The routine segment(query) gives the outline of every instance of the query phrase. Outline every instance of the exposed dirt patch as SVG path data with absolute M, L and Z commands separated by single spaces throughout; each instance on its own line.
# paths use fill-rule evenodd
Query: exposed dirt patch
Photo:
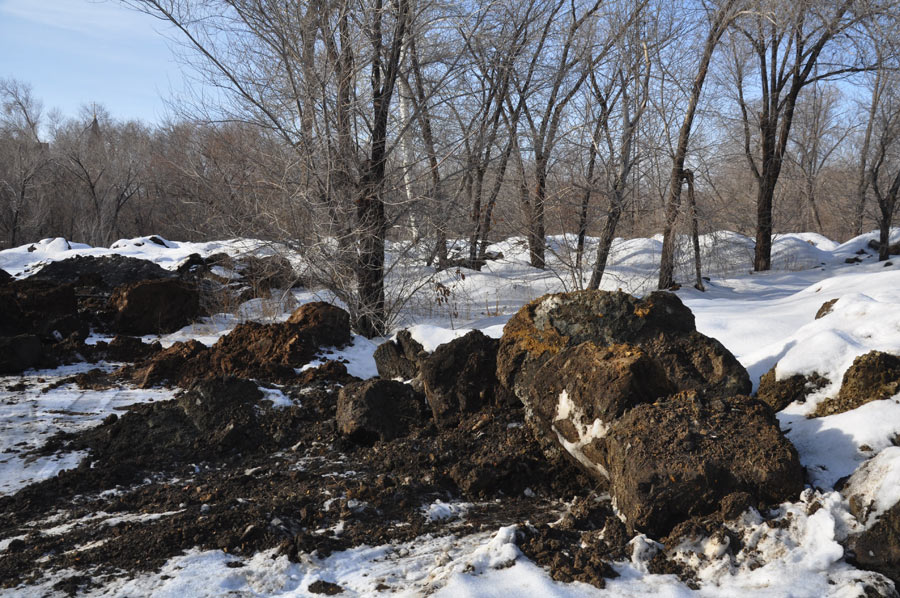
M 794 401 L 804 402 L 808 395 L 828 385 L 830 381 L 817 373 L 807 375 L 796 374 L 781 380 L 776 380 L 776 368 L 774 365 L 768 372 L 761 377 L 757 394 L 757 398 L 771 407 L 774 412 L 781 411 Z
M 252 382 L 215 380 L 200 383 L 173 400 L 137 406 L 89 431 L 56 437 L 43 451 L 87 449 L 91 454 L 79 467 L 0 499 L 0 539 L 25 535 L 0 554 L 0 585 L 7 587 L 39 579 L 48 570 L 67 567 L 84 573 L 84 579 L 70 579 L 66 590 L 79 591 L 101 574 L 116 575 L 158 569 L 167 559 L 195 546 L 242 555 L 276 547 L 293 559 L 310 553 L 321 556 L 362 544 L 408 541 L 426 533 L 468 534 L 526 521 L 542 527 L 557 519 L 567 503 L 595 484 L 566 463 L 545 460 L 516 410 L 489 409 L 464 417 L 457 427 L 439 430 L 428 421 L 413 428 L 407 437 L 365 447 L 339 436 L 335 424 L 338 386 L 318 379 L 310 386 L 281 389 L 296 405 L 276 410 L 268 405 Z M 474 502 L 465 517 L 431 522 L 422 510 L 437 499 Z M 40 533 L 42 529 L 78 521 L 67 532 L 55 535 Z M 587 514 L 582 525 L 595 526 L 596 515 Z M 605 571 L 599 558 L 591 558 L 597 572 Z
M 814 415 L 818 417 L 849 411 L 869 402 L 888 398 L 900 392 L 900 356 L 878 351 L 872 351 L 856 358 L 851 366 L 844 375 L 838 396 L 818 404 Z

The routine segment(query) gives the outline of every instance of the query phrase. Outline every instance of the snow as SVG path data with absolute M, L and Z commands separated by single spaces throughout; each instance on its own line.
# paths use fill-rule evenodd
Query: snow
M 894 439 L 900 432 L 900 395 L 890 399 L 871 402 L 849 412 L 809 419 L 794 406 L 787 409 L 778 414 L 780 425 L 799 452 L 801 463 L 807 468 L 810 484 L 821 488 L 831 488 L 841 478 L 849 475 L 874 454 L 891 446 Z M 864 451 L 860 447 L 867 447 L 872 450 Z
M 778 378 L 816 372 L 831 383 L 776 415 L 807 469 L 810 487 L 795 501 L 779 506 L 773 516 L 784 525 L 768 526 L 752 508 L 730 525 L 743 547 L 734 554 L 722 537 L 698 537 L 674 549 L 670 555 L 697 570 L 698 589 L 691 589 L 674 576 L 649 574 L 646 563 L 662 546 L 640 535 L 632 541 L 632 558 L 612 565 L 619 574 L 601 590 L 581 583 L 561 584 L 522 555 L 515 546 L 515 525 L 465 536 L 424 536 L 407 543 L 353 549 L 295 563 L 268 551 L 245 559 L 240 569 L 227 566 L 237 558 L 219 551 L 192 550 L 169 561 L 160 571 L 111 581 L 85 593 L 89 596 L 309 596 L 308 586 L 320 578 L 343 586 L 345 596 L 509 597 L 521 596 L 626 598 L 642 596 L 693 597 L 773 596 L 850 598 L 861 595 L 864 584 L 883 585 L 885 579 L 847 564 L 841 544 L 848 534 L 870 525 L 900 499 L 900 448 L 893 445 L 900 432 L 900 395 L 869 403 L 851 411 L 819 418 L 808 417 L 818 403 L 837 393 L 843 375 L 856 357 L 872 350 L 900 353 L 900 267 L 881 264 L 867 244 L 878 236 L 874 231 L 840 244 L 813 233 L 780 234 L 773 242 L 773 271 L 752 273 L 753 239 L 726 231 L 701 236 L 706 293 L 685 285 L 677 293 L 695 315 L 698 330 L 720 340 L 748 370 L 754 386 L 774 366 Z M 531 269 L 525 239 L 513 237 L 488 248 L 505 256 L 476 272 L 462 268 L 438 273 L 424 267 L 396 268 L 387 279 L 389 295 L 403 284 L 422 283 L 422 292 L 397 313 L 396 330 L 406 326 L 427 351 L 476 329 L 498 339 L 506 322 L 522 305 L 547 293 L 575 289 L 590 273 L 572 271 L 571 237 L 548 237 L 548 270 Z M 72 431 L 96 424 L 123 405 L 172 397 L 168 391 L 119 388 L 106 391 L 81 391 L 68 385 L 42 394 L 42 387 L 88 367 L 77 366 L 0 379 L 0 495 L 77 465 L 82 455 L 71 452 L 35 459 L 28 453 L 56 431 Z M 274 248 L 253 239 L 190 244 L 141 236 L 98 249 L 54 238 L 0 252 L 0 267 L 21 278 L 45 263 L 78 255 L 122 254 L 151 260 L 172 270 L 190 254 L 267 252 Z M 662 239 L 615 239 L 602 288 L 643 294 L 655 288 Z M 244 305 L 233 314 L 221 314 L 159 339 L 164 345 L 193 337 L 209 345 L 244 319 L 280 320 L 292 305 L 323 298 L 324 294 L 309 290 Z M 326 350 L 309 368 L 334 358 L 345 362 L 350 373 L 363 379 L 377 375 L 372 354 L 380 341 L 356 336 L 347 348 Z M 421 509 L 425 519 L 466 519 L 471 504 L 437 500 Z M 74 572 L 58 571 L 34 585 L 4 590 L 6 596 L 54 595 L 53 584 Z M 688 238 L 682 237 L 676 274 L 679 281 L 693 281 Z M 863 522 L 851 516 L 846 496 L 853 496 L 868 508 Z M 286 407 L 294 403 L 277 389 L 262 389 L 273 405 Z M 601 428 L 579 418 L 579 432 L 587 439 L 603 433 Z M 557 416 L 575 418 L 572 402 L 561 395 Z M 837 298 L 831 313 L 817 320 L 814 316 L 824 302 Z M 844 495 L 833 489 L 837 481 L 849 476 Z M 593 256 L 597 240 L 589 238 L 585 256 Z M 0 540 L 1 554 L 14 538 Z M 899 229 L 892 231 L 891 242 L 900 240 Z M 403 249 L 389 246 L 389 258 Z M 99 513 L 112 526 L 116 519 Z
M 59 453 L 39 458 L 29 453 L 58 432 L 75 432 L 98 424 L 107 416 L 128 405 L 141 402 L 150 402 L 172 398 L 173 392 L 158 389 L 144 390 L 129 388 L 116 388 L 98 391 L 84 391 L 71 384 L 47 390 L 57 381 L 97 367 L 109 370 L 116 369 L 114 364 L 83 364 L 30 372 L 22 376 L 0 377 L 0 496 L 12 493 L 28 484 L 53 477 L 63 470 L 75 468 L 85 455 L 81 452 Z M 25 390 L 12 390 L 16 384 L 25 384 Z
M 472 503 L 460 502 L 452 502 L 448 503 L 439 499 L 426 507 L 423 507 L 423 515 L 427 521 L 437 521 L 460 518 L 465 516 L 469 509 L 473 506 Z
M 854 496 L 865 509 L 865 518 L 862 522 L 869 529 L 885 512 L 900 501 L 900 447 L 890 446 L 883 450 L 856 470 L 848 481 L 846 492 L 847 496 Z

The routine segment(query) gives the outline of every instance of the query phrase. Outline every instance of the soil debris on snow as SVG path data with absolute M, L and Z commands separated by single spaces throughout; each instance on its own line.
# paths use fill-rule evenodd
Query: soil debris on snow
M 103 359 L 129 363 L 124 369 L 102 364 L 43 381 L 6 384 L 10 392 L 102 392 L 119 387 L 173 385 L 174 398 L 116 410 L 95 427 L 62 433 L 23 454 L 29 459 L 86 454 L 79 466 L 0 498 L 0 587 L 31 585 L 56 594 L 82 595 L 118 579 L 147 576 L 200 551 L 218 551 L 236 572 L 258 568 L 262 555 L 303 576 L 298 590 L 321 595 L 359 594 L 355 583 L 324 568 L 326 563 L 366 546 L 410 547 L 440 537 L 477 538 L 501 528 L 507 543 L 487 568 L 474 562 L 457 570 L 496 580 L 509 568 L 522 575 L 522 554 L 560 583 L 581 582 L 635 596 L 670 587 L 736 595 L 728 576 L 744 576 L 745 589 L 768 575 L 776 581 L 792 570 L 843 590 L 854 584 L 865 595 L 897 595 L 886 578 L 854 569 L 848 562 L 897 577 L 894 553 L 873 548 L 896 545 L 896 505 L 873 501 L 860 482 L 849 483 L 852 517 L 834 491 L 801 492 L 803 473 L 772 412 L 819 391 L 843 375 L 801 373 L 771 394 L 761 381 L 758 399 L 775 394 L 768 406 L 748 397 L 750 386 L 774 361 L 750 374 L 720 343 L 696 331 L 694 315 L 673 295 L 655 293 L 641 300 L 620 293 L 550 304 L 509 324 L 515 348 L 477 332 L 440 346 L 405 331 L 376 351 L 375 365 L 384 380 L 362 381 L 350 375 L 341 350 L 351 341 L 347 314 L 328 304 L 309 304 L 285 322 L 241 324 L 211 347 L 193 340 L 163 348 L 126 335 L 85 345 L 80 327 L 87 322 L 110 326 L 110 288 L 88 297 L 90 275 L 68 283 L 76 301 L 63 309 L 73 332 L 61 340 L 32 317 L 22 329 L 42 342 L 38 364 Z M 844 376 L 847 401 L 824 418 L 896 395 L 892 369 L 855 367 Z M 363 434 L 341 430 L 340 399 L 354 389 L 381 385 L 392 389 L 366 404 L 382 418 Z M 231 258 L 214 263 L 199 255 L 174 277 L 238 288 L 252 271 Z M 373 579 L 373 591 L 406 591 L 399 579 Z M 579 300 L 604 317 L 587 321 L 579 315 Z M 172 243 L 148 239 L 145 245 L 171 252 Z M 822 321 L 842 317 L 843 300 Z M 515 396 L 524 390 L 536 401 L 522 405 Z M 871 443 L 868 453 L 889 455 L 881 444 Z M 278 285 L 294 277 L 283 268 Z M 498 360 L 498 374 L 483 365 Z M 403 395 L 402 410 L 389 401 Z M 601 464 L 609 476 L 590 471 Z

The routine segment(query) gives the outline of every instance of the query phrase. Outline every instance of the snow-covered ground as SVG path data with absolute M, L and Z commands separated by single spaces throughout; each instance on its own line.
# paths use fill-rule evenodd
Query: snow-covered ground
M 691 288 L 688 260 L 677 271 L 684 285 L 677 293 L 695 314 L 698 330 L 722 341 L 748 369 L 755 388 L 761 376 L 777 364 L 777 378 L 816 372 L 831 382 L 799 404 L 791 404 L 777 416 L 809 472 L 811 487 L 794 503 L 783 504 L 776 515 L 787 523 L 768 527 L 752 509 L 733 528 L 745 546 L 735 557 L 709 537 L 679 549 L 677 556 L 698 570 L 698 589 L 691 589 L 674 576 L 648 574 L 646 563 L 659 546 L 643 537 L 634 539 L 632 559 L 613 566 L 620 575 L 601 590 L 584 584 L 560 584 L 522 556 L 514 544 L 515 528 L 462 537 L 424 537 L 408 544 L 357 548 L 297 564 L 262 552 L 235 569 L 227 565 L 235 558 L 219 551 L 191 552 L 172 560 L 158 573 L 113 582 L 91 596 L 309 596 L 308 584 L 321 579 L 342 585 L 345 596 L 547 596 L 552 597 L 713 596 L 859 597 L 865 584 L 877 583 L 879 577 L 846 564 L 840 541 L 860 525 L 867 525 L 900 496 L 900 450 L 892 445 L 900 430 L 900 395 L 841 414 L 812 419 L 806 417 L 820 401 L 835 394 L 852 359 L 874 349 L 900 354 L 900 259 L 889 265 L 877 262 L 873 251 L 862 253 L 874 232 L 839 244 L 814 234 L 788 234 L 775 239 L 772 272 L 751 273 L 752 239 L 728 232 L 702 237 L 706 292 Z M 429 282 L 397 319 L 429 350 L 474 328 L 498 338 L 506 321 L 522 304 L 543 294 L 578 288 L 565 237 L 549 238 L 549 270 L 538 271 L 527 265 L 527 249 L 521 239 L 511 239 L 490 247 L 505 256 L 478 271 L 456 270 L 435 274 L 423 268 L 403 273 Z M 92 426 L 124 403 L 169 398 L 167 392 L 120 389 L 91 392 L 62 387 L 42 394 L 42 387 L 71 372 L 28 372 L 24 390 L 13 387 L 21 378 L 0 378 L 0 495 L 77 464 L 78 454 L 29 461 L 27 452 L 51 432 Z M 0 267 L 19 277 L 36 271 L 39 264 L 76 255 L 118 253 L 149 259 L 171 269 L 190 254 L 269 250 L 259 242 L 179 243 L 143 238 L 116 242 L 112 248 L 92 248 L 54 239 L 0 252 Z M 642 294 L 655 287 L 661 239 L 616 240 L 602 287 Z M 857 522 L 833 484 L 853 472 L 857 484 L 871 496 L 877 510 L 868 522 Z M 191 337 L 211 344 L 246 314 L 224 314 L 160 339 L 165 344 Z M 378 343 L 359 337 L 339 355 L 349 361 L 348 370 L 358 376 L 375 376 L 372 354 Z M 438 503 L 422 506 L 427 517 L 465 517 L 467 504 Z M 4 596 L 42 596 L 52 592 L 53 579 L 39 585 L 1 591 Z M 831 313 L 817 320 L 814 316 L 824 302 L 838 298 Z M 299 290 L 293 299 L 301 304 L 324 295 Z

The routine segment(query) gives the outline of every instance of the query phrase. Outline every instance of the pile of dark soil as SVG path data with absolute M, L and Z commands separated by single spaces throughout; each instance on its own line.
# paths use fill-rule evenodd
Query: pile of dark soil
M 339 435 L 334 422 L 339 385 L 323 375 L 306 386 L 288 386 L 281 390 L 295 401 L 293 407 L 273 409 L 254 383 L 236 379 L 216 379 L 196 384 L 173 400 L 135 406 L 119 417 L 111 416 L 100 426 L 77 434 L 56 436 L 41 452 L 86 449 L 91 453 L 78 468 L 0 499 L 0 539 L 19 536 L 0 557 L 0 586 L 8 588 L 41 578 L 48 570 L 70 568 L 80 572 L 69 586 L 77 593 L 91 579 L 157 569 L 168 559 L 196 546 L 246 556 L 272 547 L 294 559 L 309 553 L 322 556 L 358 545 L 407 541 L 426 533 L 468 534 L 526 521 L 543 527 L 558 518 L 563 505 L 597 485 L 565 462 L 548 462 L 523 424 L 519 410 L 488 408 L 463 418 L 455 428 L 439 429 L 426 419 L 406 437 L 368 447 L 356 444 Z M 464 520 L 430 522 L 421 511 L 437 499 L 476 502 Z M 83 521 L 63 535 L 42 535 L 40 530 L 60 523 L 51 517 Z M 117 525 L 105 524 L 106 514 L 121 519 Z M 322 367 L 340 375 L 341 367 Z M 97 383 L 97 375 L 85 379 Z

